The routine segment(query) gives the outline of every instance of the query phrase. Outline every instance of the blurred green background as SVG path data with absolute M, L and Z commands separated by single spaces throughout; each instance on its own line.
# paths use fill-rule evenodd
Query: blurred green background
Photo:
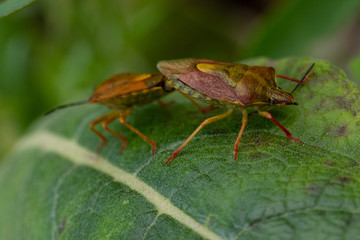
M 156 63 L 160 60 L 189 57 L 206 58 L 230 62 L 252 57 L 263 56 L 274 58 L 293 56 L 306 56 L 325 59 L 342 68 L 347 72 L 351 79 L 360 83 L 360 0 L 354 0 L 296 0 L 292 1 L 280 0 L 231 0 L 177 0 L 171 1 L 161 0 L 147 1 L 143 0 L 81 1 L 61 0 L 63 1 L 37 1 L 24 9 L 0 19 L 0 157 L 5 154 L 35 119 L 41 117 L 43 113 L 57 105 L 80 100 L 87 99 L 98 84 L 112 75 L 121 72 L 133 72 L 140 73 L 156 71 Z

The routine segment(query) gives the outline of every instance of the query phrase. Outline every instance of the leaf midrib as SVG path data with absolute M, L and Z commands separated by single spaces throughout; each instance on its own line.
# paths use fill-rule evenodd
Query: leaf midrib
M 126 185 L 130 188 L 139 193 L 157 208 L 158 212 L 158 215 L 164 214 L 168 215 L 206 239 L 210 239 L 219 240 L 223 238 L 221 237 L 188 215 L 171 203 L 170 199 L 164 197 L 153 188 L 141 180 L 135 175 L 128 172 L 112 164 L 106 159 L 91 152 L 79 145 L 75 141 L 61 137 L 50 132 L 44 130 L 35 132 L 25 138 L 16 146 L 19 151 L 30 148 L 39 148 L 44 151 L 54 152 L 65 158 L 75 164 L 87 166 L 113 177 L 115 181 Z

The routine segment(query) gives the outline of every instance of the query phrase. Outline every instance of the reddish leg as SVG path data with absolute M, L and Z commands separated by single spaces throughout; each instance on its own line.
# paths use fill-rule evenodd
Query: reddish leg
M 238 146 L 241 139 L 241 137 L 245 128 L 246 124 L 247 124 L 248 116 L 247 112 L 244 108 L 242 111 L 243 115 L 242 122 L 242 125 L 240 131 L 234 146 L 234 161 L 236 161 L 238 152 Z
M 297 139 L 291 136 L 293 135 L 284 127 L 277 121 L 273 118 L 271 114 L 265 111 L 262 111 L 258 110 L 259 115 L 260 115 L 271 120 L 272 121 L 283 130 L 287 137 L 293 141 L 302 142 L 300 139 Z
M 180 152 L 195 135 L 205 126 L 211 123 L 224 118 L 230 115 L 233 111 L 233 109 L 229 109 L 226 113 L 209 118 L 204 120 L 198 127 L 184 142 L 166 161 L 165 163 L 167 164 Z
M 119 134 L 108 128 L 108 125 L 116 119 L 121 113 L 116 113 L 112 115 L 111 115 L 106 119 L 103 121 L 102 126 L 104 129 L 116 137 L 120 138 L 121 139 L 123 143 L 120 149 L 121 154 L 126 146 L 127 142 L 127 141 L 125 137 Z
M 101 116 L 90 123 L 89 128 L 90 126 L 90 130 L 94 132 L 97 136 L 101 138 L 102 141 L 101 142 L 96 151 L 98 153 L 102 147 L 103 147 L 106 142 L 106 140 L 105 136 L 100 133 L 99 131 L 95 130 L 94 126 L 95 127 L 98 124 L 106 119 L 109 115 L 110 114 L 106 114 L 106 115 Z
M 125 122 L 125 118 L 126 118 L 128 114 L 124 114 L 124 116 L 120 116 L 119 121 L 121 123 L 125 126 L 127 127 L 135 133 L 146 141 L 150 144 L 152 145 L 152 155 L 154 155 L 156 148 L 156 143 L 151 140 L 136 129 L 127 123 Z
M 200 112 L 205 113 L 206 113 L 212 110 L 213 108 L 214 110 L 214 106 L 212 105 L 206 106 L 208 107 L 203 107 L 198 104 L 194 99 L 187 95 L 181 92 L 179 92 L 183 95 L 188 99 L 198 108 Z
M 282 75 L 277 75 L 277 77 L 285 79 L 290 81 L 299 83 L 301 81 L 293 78 L 292 78 Z M 304 80 L 301 84 L 303 84 L 308 81 L 310 77 L 315 73 L 313 72 L 309 74 Z

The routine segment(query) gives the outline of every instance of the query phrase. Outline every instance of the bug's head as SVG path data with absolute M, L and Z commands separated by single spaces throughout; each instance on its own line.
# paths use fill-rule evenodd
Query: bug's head
M 268 93 L 268 101 L 270 104 L 279 105 L 298 105 L 298 103 L 296 102 L 294 102 L 294 98 L 291 94 L 286 92 L 279 88 L 272 88 Z
M 316 64 L 314 63 L 313 63 L 301 79 L 290 93 L 288 93 L 282 90 L 278 87 L 270 89 L 270 90 L 268 93 L 268 102 L 272 104 L 281 105 L 298 105 L 298 103 L 293 101 L 295 100 L 294 99 L 292 95 L 294 92 L 300 85 L 305 79 L 306 77 L 314 66 Z

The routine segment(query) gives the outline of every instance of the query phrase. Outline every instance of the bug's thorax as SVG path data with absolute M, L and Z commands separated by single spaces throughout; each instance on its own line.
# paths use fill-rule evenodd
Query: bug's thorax
M 274 68 L 270 67 L 250 66 L 247 70 L 239 80 L 235 90 L 238 95 L 247 96 L 248 94 L 249 98 L 248 101 L 249 105 L 258 104 L 274 104 L 278 105 L 293 104 L 294 99 L 291 94 L 284 91 L 278 86 L 276 79 L 276 73 Z
M 236 95 L 241 97 L 242 102 L 246 105 L 265 104 L 272 104 L 285 105 L 293 102 L 293 97 L 288 93 L 279 88 L 276 79 L 276 73 L 274 68 L 270 67 L 254 66 L 250 66 L 243 64 L 222 64 L 200 63 L 195 66 L 200 71 L 217 76 L 233 88 Z

